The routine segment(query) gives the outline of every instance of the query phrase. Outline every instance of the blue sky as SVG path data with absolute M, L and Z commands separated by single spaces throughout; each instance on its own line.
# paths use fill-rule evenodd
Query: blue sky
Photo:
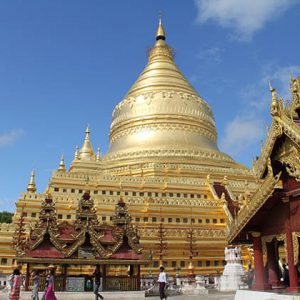
M 300 44 L 299 40 L 300 10 L 299 0 L 242 0 L 153 1 L 48 0 L 0 1 L 0 99 L 1 107 L 0 130 L 0 210 L 14 211 L 14 204 L 21 192 L 25 190 L 32 170 L 36 170 L 36 180 L 38 191 L 43 193 L 53 170 L 58 167 L 60 155 L 64 153 L 67 167 L 72 161 L 76 144 L 81 146 L 86 126 L 90 124 L 92 144 L 95 150 L 99 145 L 103 154 L 107 151 L 112 110 L 125 94 L 141 72 L 147 61 L 146 53 L 154 41 L 159 12 L 163 11 L 163 21 L 168 43 L 176 50 L 176 63 L 200 94 L 212 106 L 219 135 L 218 142 L 220 148 L 241 163 L 251 166 L 252 158 L 260 153 L 260 140 L 265 138 L 266 122 L 270 123 L 268 80 L 278 89 L 279 96 L 289 98 L 289 77 L 300 73 Z

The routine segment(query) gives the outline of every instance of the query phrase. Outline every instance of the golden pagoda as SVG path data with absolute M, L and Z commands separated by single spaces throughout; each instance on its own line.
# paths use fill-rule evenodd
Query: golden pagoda
M 50 192 L 56 208 L 58 223 L 75 221 L 78 202 L 86 190 L 90 191 L 99 221 L 109 224 L 113 222 L 115 207 L 121 197 L 126 201 L 133 223 L 139 232 L 143 253 L 152 258 L 152 262 L 140 268 L 143 275 L 158 272 L 158 268 L 162 263 L 169 274 L 190 274 L 189 265 L 193 264 L 194 274 L 217 274 L 222 272 L 228 225 L 236 211 L 236 207 L 254 192 L 257 186 L 253 171 L 236 162 L 229 156 L 218 149 L 216 128 L 212 111 L 209 105 L 192 86 L 176 66 L 172 49 L 166 42 L 166 35 L 160 19 L 155 42 L 149 52 L 147 64 L 134 84 L 113 111 L 110 132 L 110 145 L 107 154 L 101 157 L 99 148 L 95 155 L 90 139 L 90 127 L 86 129 L 83 145 L 80 149 L 76 146 L 74 158 L 68 171 L 62 156 L 57 170 L 53 174 L 46 189 Z M 6 263 L 0 266 L 0 271 L 10 272 L 15 261 L 15 253 L 11 246 L 12 236 L 19 225 L 20 218 L 24 218 L 24 229 L 29 233 L 41 210 L 41 204 L 46 194 L 36 192 L 33 172 L 27 191 L 18 199 L 12 225 L 0 224 L 0 257 L 7 257 Z M 249 257 L 244 256 L 244 263 L 248 263 Z M 75 274 L 78 270 L 74 267 L 70 272 Z

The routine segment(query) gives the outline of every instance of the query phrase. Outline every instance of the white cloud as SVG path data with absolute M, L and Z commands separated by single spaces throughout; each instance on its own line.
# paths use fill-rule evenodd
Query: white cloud
M 214 62 L 219 63 L 222 61 L 222 54 L 224 51 L 224 49 L 217 47 L 211 47 L 213 48 L 202 49 L 197 53 L 196 58 L 200 60 L 209 60 Z
M 260 140 L 263 134 L 262 120 L 257 119 L 253 118 L 245 119 L 238 116 L 228 124 L 225 129 L 224 135 L 221 141 L 221 148 L 226 152 L 230 153 L 234 155 L 238 155 L 239 154 L 252 145 Z
M 13 143 L 24 135 L 24 131 L 21 129 L 16 129 L 9 131 L 10 132 L 0 134 L 0 147 L 8 146 L 9 145 L 13 144 Z
M 272 20 L 282 14 L 293 5 L 298 2 L 295 0 L 195 0 L 198 11 L 197 22 L 202 23 L 209 21 L 214 21 L 223 27 L 229 28 L 233 29 L 233 36 L 240 40 L 247 40 L 251 39 L 254 33 L 264 27 L 266 23 Z

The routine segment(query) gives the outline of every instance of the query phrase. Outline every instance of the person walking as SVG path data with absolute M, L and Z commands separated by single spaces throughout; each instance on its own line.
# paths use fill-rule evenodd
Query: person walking
M 39 292 L 40 283 L 40 279 L 39 274 L 37 270 L 33 270 L 31 274 L 31 278 L 33 285 L 32 293 L 31 296 L 31 300 L 39 300 L 38 292 Z
M 248 266 L 247 281 L 248 289 L 251 289 L 253 283 L 254 275 L 254 269 L 253 271 L 252 267 L 250 263 Z
M 49 271 L 49 275 L 50 275 L 48 280 L 48 284 L 45 293 L 45 300 L 57 300 L 56 296 L 55 295 L 55 268 L 51 268 Z
M 99 289 L 101 285 L 101 278 L 102 274 L 101 273 L 100 267 L 101 266 L 97 265 L 95 270 L 93 274 L 94 278 L 94 288 L 95 300 L 98 300 L 99 297 L 101 300 L 105 298 L 99 293 Z
M 165 290 L 167 282 L 167 277 L 165 271 L 164 273 L 164 268 L 162 265 L 160 268 L 159 278 L 158 276 L 159 290 L 160 298 L 161 300 L 166 299 L 167 299 L 165 292 Z
M 9 296 L 9 300 L 19 300 L 20 298 L 20 289 L 22 281 L 22 279 L 21 274 L 19 269 L 15 269 L 13 272 L 13 275 L 11 279 L 11 290 Z

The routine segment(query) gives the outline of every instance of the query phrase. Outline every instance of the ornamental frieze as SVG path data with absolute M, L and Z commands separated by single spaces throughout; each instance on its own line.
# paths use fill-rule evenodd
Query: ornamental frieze
M 227 236 L 225 230 L 204 229 L 200 229 L 194 228 L 193 231 L 194 229 L 193 237 L 198 239 L 205 238 L 218 238 L 223 239 Z M 166 233 L 166 237 L 169 238 L 169 237 L 176 238 L 186 238 L 189 229 L 175 229 L 163 228 Z M 145 228 L 139 227 L 139 231 L 140 233 L 141 239 L 146 238 L 157 238 L 157 237 L 159 233 L 159 228 Z
M 124 152 L 106 156 L 106 161 L 111 161 L 131 158 L 138 159 L 138 158 L 147 156 L 148 157 L 163 156 L 184 157 L 189 158 L 193 157 L 193 159 L 210 159 L 230 162 L 233 163 L 233 160 L 228 156 L 219 152 L 210 152 L 198 150 L 188 149 L 190 150 L 184 149 L 155 149 L 151 150 L 140 150 L 129 152 Z
M 298 181 L 300 181 L 300 163 L 299 152 L 296 148 L 295 146 L 290 143 L 285 143 L 278 152 L 277 156 L 276 154 L 276 159 L 282 163 L 285 167 L 288 174 L 293 177 Z
M 189 132 L 205 136 L 211 140 L 215 142 L 217 138 L 216 133 L 213 127 L 206 124 L 205 127 L 200 127 L 200 125 L 196 126 L 184 124 L 179 124 L 165 123 L 157 124 L 151 123 L 153 124 L 147 124 L 134 126 L 133 128 L 130 124 L 130 126 L 131 127 L 127 128 L 123 126 L 121 130 L 117 133 L 111 132 L 111 135 L 110 142 L 113 143 L 117 140 L 125 136 L 133 135 L 143 131 L 145 130 L 158 131 L 180 131 Z M 209 128 L 210 126 L 210 130 L 209 130 L 205 128 Z
M 152 204 L 154 207 L 163 206 L 173 206 L 177 207 L 180 206 L 184 207 L 188 206 L 199 207 L 215 207 L 219 208 L 223 205 L 221 201 L 217 200 L 209 199 L 210 200 L 202 199 L 184 199 L 160 198 L 148 200 L 144 197 L 138 197 L 134 198 L 127 195 L 126 200 L 129 205 L 140 205 L 142 209 L 145 205 L 147 202 Z M 102 199 L 96 202 L 97 206 L 101 207 L 101 205 L 111 205 L 115 204 L 116 200 L 116 197 L 103 197 Z
M 300 146 L 300 130 L 298 125 L 289 117 L 285 115 L 284 115 L 282 119 L 281 120 L 283 131 L 291 140 L 299 146 Z
M 137 97 L 143 96 L 142 97 L 146 100 L 144 101 L 150 101 L 157 96 L 157 97 L 165 99 L 167 98 L 170 99 L 178 98 L 182 100 L 190 102 L 196 105 L 200 104 L 205 106 L 207 110 L 211 113 L 212 112 L 210 107 L 209 106 L 204 100 L 197 96 L 189 93 L 180 92 L 167 90 L 159 90 L 161 91 L 144 93 L 140 94 L 136 97 L 130 97 L 126 98 L 116 106 L 113 112 L 113 118 L 123 107 L 123 106 L 127 105 L 131 106 L 132 104 L 136 102 Z

